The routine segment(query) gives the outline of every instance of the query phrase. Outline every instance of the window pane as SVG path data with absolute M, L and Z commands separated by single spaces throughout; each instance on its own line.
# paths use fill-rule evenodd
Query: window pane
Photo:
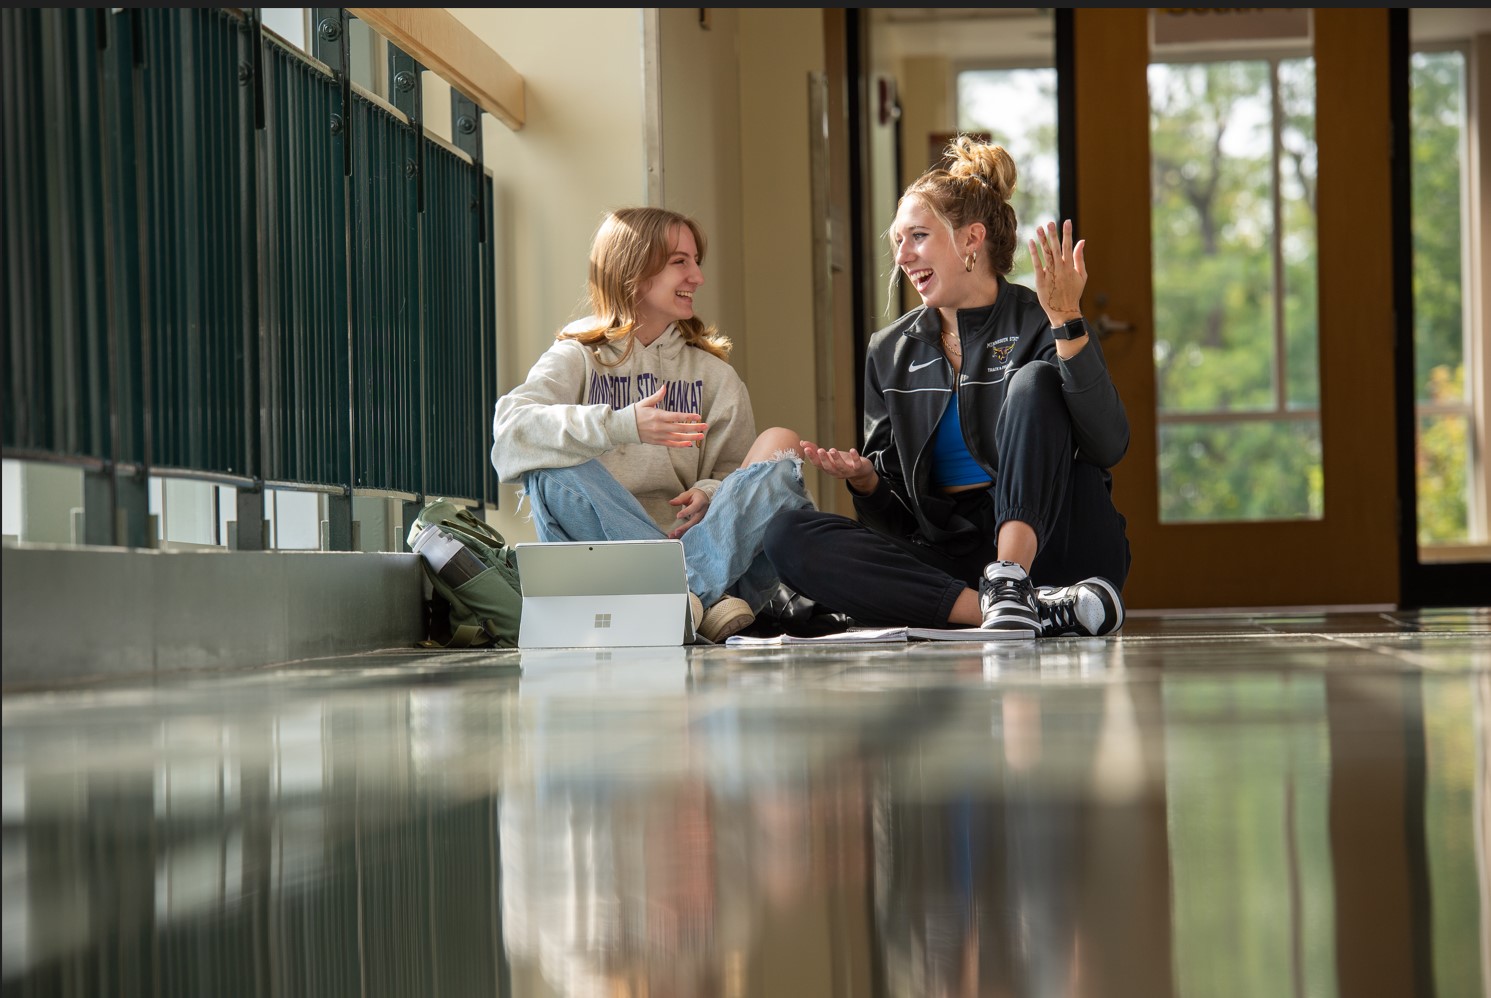
M 1418 534 L 1419 544 L 1458 543 L 1470 540 L 1473 502 L 1475 438 L 1470 412 L 1465 339 L 1466 317 L 1464 285 L 1465 234 L 1463 226 L 1466 140 L 1465 59 L 1461 51 L 1414 52 L 1410 61 L 1411 179 L 1414 327 L 1414 381 L 1416 401 L 1419 405 L 1417 456 Z
M 984 133 L 1010 153 L 1018 170 L 1017 186 L 1012 202 L 1019 225 L 1019 236 L 1010 281 L 1034 287 L 1028 254 L 1021 252 L 1039 224 L 1056 219 L 1059 206 L 1056 131 L 1056 73 L 1051 67 L 1022 69 L 965 71 L 958 74 L 958 129 L 964 132 Z
M 1257 59 L 1151 64 L 1148 79 L 1151 105 L 1152 224 L 1155 316 L 1154 358 L 1158 407 L 1163 417 L 1159 455 L 1162 523 L 1320 517 L 1324 509 L 1319 423 L 1315 88 L 1313 59 Z M 1291 411 L 1302 418 L 1229 420 L 1227 414 L 1281 417 Z
M 1416 398 L 1421 402 L 1464 398 L 1463 376 L 1457 384 L 1448 384 L 1443 374 L 1457 370 L 1463 361 L 1462 236 L 1461 215 L 1464 61 L 1459 52 L 1415 53 L 1411 59 L 1412 207 Z
M 1323 510 L 1323 472 L 1318 421 L 1285 420 L 1163 424 L 1159 432 L 1159 479 L 1162 522 L 1201 522 L 1319 517 Z
M 1161 412 L 1267 410 L 1273 407 L 1272 138 L 1269 68 L 1266 62 L 1230 62 L 1192 65 L 1151 65 L 1149 72 L 1152 123 L 1153 217 L 1157 387 Z
M 1418 421 L 1417 481 L 1418 485 L 1418 538 L 1420 544 L 1465 541 L 1468 516 L 1466 471 L 1470 460 L 1469 422 L 1466 417 L 1457 415 L 1423 416 Z
M 1279 63 L 1279 93 L 1282 116 L 1280 140 L 1280 189 L 1284 294 L 1285 406 L 1292 410 L 1318 408 L 1319 400 L 1316 190 L 1315 83 L 1313 59 L 1294 59 Z

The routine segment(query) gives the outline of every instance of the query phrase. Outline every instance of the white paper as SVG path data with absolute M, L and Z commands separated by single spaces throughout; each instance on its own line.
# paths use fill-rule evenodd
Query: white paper
M 903 643 L 910 641 L 963 641 L 980 643 L 1031 640 L 1036 636 L 1033 632 L 1006 630 L 986 630 L 976 627 L 952 628 L 891 627 L 887 628 L 857 628 L 816 636 L 795 636 L 787 634 L 765 637 L 735 635 L 726 639 L 726 646 L 743 647 L 767 647 L 800 644 Z

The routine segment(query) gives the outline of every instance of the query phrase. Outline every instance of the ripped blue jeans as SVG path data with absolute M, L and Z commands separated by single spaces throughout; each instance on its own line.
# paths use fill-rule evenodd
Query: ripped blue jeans
M 707 609 L 725 595 L 739 596 L 757 613 L 776 592 L 780 577 L 763 552 L 763 538 L 767 525 L 779 510 L 814 508 L 802 478 L 801 460 L 793 456 L 755 463 L 730 473 L 720 484 L 703 519 L 682 536 L 689 587 Z M 598 461 L 592 460 L 576 466 L 527 472 L 522 480 L 539 541 L 653 540 L 667 537 L 638 502 Z

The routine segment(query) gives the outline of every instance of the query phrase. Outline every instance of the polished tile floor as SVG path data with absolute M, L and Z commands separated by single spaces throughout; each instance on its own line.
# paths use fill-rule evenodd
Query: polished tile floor
M 4 995 L 777 996 L 1486 996 L 1491 980 L 1491 610 L 1136 616 L 1118 637 L 1018 643 L 643 649 L 623 652 L 390 652 L 246 674 L 6 694 L 3 707 Z

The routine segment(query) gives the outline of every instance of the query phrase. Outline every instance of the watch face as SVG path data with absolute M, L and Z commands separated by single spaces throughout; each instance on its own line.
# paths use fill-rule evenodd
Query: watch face
M 1077 318 L 1060 327 L 1053 327 L 1053 334 L 1056 338 L 1069 340 L 1078 338 L 1087 333 L 1086 321 L 1081 318 Z

